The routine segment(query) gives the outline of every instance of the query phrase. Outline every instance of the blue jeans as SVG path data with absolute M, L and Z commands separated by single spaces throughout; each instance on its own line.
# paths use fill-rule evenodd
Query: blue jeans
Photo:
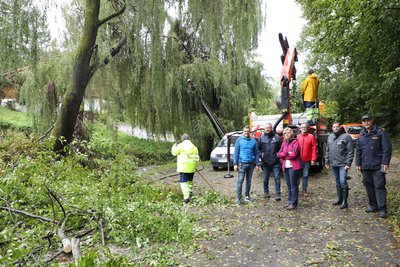
M 252 177 L 255 166 L 254 163 L 239 163 L 238 170 L 237 190 L 237 199 L 241 199 L 242 197 L 242 187 L 245 176 L 246 176 L 245 196 L 250 196 L 250 192 Z
M 288 204 L 292 205 L 297 206 L 298 202 L 298 183 L 300 175 L 300 170 L 293 170 L 293 168 L 285 168 L 284 173 L 284 175 L 288 189 Z
M 345 166 L 335 167 L 334 165 L 332 168 L 332 171 L 336 181 L 336 185 L 337 187 L 341 187 L 342 189 L 347 188 L 347 171 L 345 170 Z
M 264 193 L 268 193 L 269 191 L 269 182 L 270 172 L 272 171 L 274 179 L 275 179 L 275 190 L 277 195 L 280 195 L 281 193 L 281 183 L 279 175 L 280 165 L 281 164 L 276 164 L 272 166 L 271 166 L 264 164 L 263 166 L 264 176 L 263 183 Z
M 309 171 L 311 166 L 311 162 L 305 162 L 303 163 L 302 176 L 302 192 L 306 192 L 308 187 L 308 181 Z

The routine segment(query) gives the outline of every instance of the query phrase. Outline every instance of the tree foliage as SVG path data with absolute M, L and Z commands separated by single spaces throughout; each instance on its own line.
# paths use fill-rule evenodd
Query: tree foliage
M 162 144 L 149 141 L 144 144 L 143 140 L 118 134 L 111 130 L 97 127 L 91 141 L 73 142 L 68 156 L 55 160 L 56 155 L 50 149 L 53 142 L 50 138 L 42 142 L 34 142 L 23 133 L 8 131 L 4 132 L 4 139 L 0 144 L 0 173 L 1 177 L 0 198 L 0 266 L 20 265 L 25 266 L 58 266 L 58 262 L 68 261 L 69 255 L 57 257 L 57 253 L 62 247 L 60 238 L 55 233 L 61 226 L 61 220 L 66 220 L 66 234 L 69 238 L 94 229 L 81 238 L 82 261 L 95 258 L 98 264 L 76 264 L 80 266 L 97 266 L 122 257 L 125 263 L 117 264 L 119 266 L 179 265 L 174 258 L 177 251 L 186 253 L 195 247 L 195 240 L 206 231 L 197 223 L 197 219 L 183 208 L 178 188 L 169 189 L 161 186 L 158 180 L 152 182 L 141 177 L 138 171 L 138 162 L 148 165 L 154 162 L 163 163 L 167 160 L 171 160 L 170 150 L 171 144 Z M 208 192 L 197 196 L 199 207 L 217 202 L 221 204 L 227 202 L 214 193 Z M 26 212 L 49 220 L 40 220 L 11 211 L 10 209 Z M 124 250 L 130 249 L 125 255 L 113 255 L 112 248 Z M 102 245 L 102 231 L 104 231 L 106 246 Z
M 95 78 L 94 84 L 108 84 L 102 89 L 113 88 L 116 94 L 110 95 L 103 91 L 103 95 L 112 96 L 107 99 L 123 106 L 117 111 L 124 110 L 125 119 L 152 132 L 164 134 L 170 131 L 179 136 L 184 131 L 190 132 L 200 143 L 203 138 L 214 136 L 210 123 L 206 120 L 202 120 L 202 125 L 197 124 L 203 111 L 198 101 L 198 93 L 203 96 L 228 130 L 240 129 L 254 98 L 260 92 L 266 93 L 267 88 L 261 73 L 261 66 L 253 62 L 251 51 L 257 46 L 257 36 L 261 28 L 262 17 L 260 11 L 260 0 L 245 4 L 241 1 L 152 1 L 150 5 L 146 2 L 135 1 L 134 8 L 129 9 L 129 4 L 123 18 L 123 23 L 128 32 L 128 45 L 110 69 Z M 187 79 L 191 79 L 196 85 L 196 90 L 192 91 L 188 89 Z M 168 8 L 174 8 L 175 14 L 168 13 Z M 200 126 L 208 130 L 196 131 Z M 101 36 L 112 35 L 111 31 Z M 117 80 L 109 78 L 117 75 Z M 99 87 L 95 86 L 97 95 Z
M 400 1 L 378 0 L 363 1 L 359 0 L 347 1 L 319 0 L 315 1 L 297 0 L 302 6 L 305 18 L 309 21 L 302 34 L 302 47 L 310 52 L 308 64 L 316 69 L 321 76 L 322 82 L 320 99 L 337 102 L 340 110 L 339 118 L 348 121 L 352 120 L 359 121 L 361 113 L 370 112 L 374 114 L 382 125 L 391 129 L 400 129 L 399 120 L 399 107 L 397 103 L 399 96 L 398 84 L 400 77 Z
M 47 27 L 45 12 L 34 5 L 32 0 L 2 0 L 0 4 L 0 72 L 1 76 L 0 81 L 0 88 L 5 84 L 19 83 L 20 78 L 16 79 L 9 78 L 10 76 L 14 77 L 17 70 L 29 66 L 35 65 L 43 51 L 49 47 L 49 33 Z
M 108 67 L 97 69 L 84 94 L 88 97 L 97 97 L 105 101 L 103 107 L 117 119 L 125 120 L 150 132 L 161 134 L 171 132 L 178 136 L 183 132 L 191 133 L 200 146 L 204 145 L 210 147 L 215 135 L 209 122 L 199 126 L 197 121 L 203 114 L 202 108 L 197 100 L 198 94 L 202 94 L 228 131 L 241 129 L 250 107 L 254 106 L 258 96 L 267 97 L 269 88 L 261 74 L 261 65 L 253 60 L 253 51 L 257 45 L 257 38 L 262 26 L 261 1 L 188 1 L 151 1 L 127 0 L 125 14 L 107 22 L 99 29 L 95 44 L 97 55 L 91 60 L 98 60 L 100 65 Z M 67 20 L 68 33 L 65 39 L 66 50 L 75 53 L 80 31 L 76 31 L 76 27 L 83 28 L 82 11 L 88 9 L 82 1 L 74 1 L 74 5 L 64 9 Z M 114 12 L 118 1 L 101 2 L 100 18 L 105 17 Z M 197 92 L 189 91 L 186 79 L 192 79 L 197 86 Z M 55 80 L 60 66 L 47 73 L 49 80 Z M 62 95 L 67 90 L 64 84 L 59 87 L 56 82 L 57 94 Z M 126 40 L 126 44 L 115 54 L 115 46 L 122 40 Z M 46 115 L 41 117 L 41 121 L 48 123 L 51 119 Z M 202 132 L 193 130 L 203 126 Z M 45 86 L 37 84 L 39 88 Z

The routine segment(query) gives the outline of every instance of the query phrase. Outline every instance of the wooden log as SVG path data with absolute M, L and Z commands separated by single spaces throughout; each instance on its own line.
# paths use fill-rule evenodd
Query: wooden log
M 71 240 L 65 236 L 63 230 L 57 230 L 57 234 L 61 239 L 61 240 L 63 247 L 63 251 L 66 253 L 70 253 L 72 251 L 72 247 Z
M 81 257 L 80 244 L 80 239 L 78 238 L 73 237 L 71 241 L 72 245 L 72 254 L 75 260 L 79 259 Z
M 69 253 L 72 251 L 72 247 L 71 240 L 68 238 L 66 236 L 64 232 L 65 230 L 65 225 L 67 220 L 69 216 L 69 214 L 65 217 L 60 229 L 56 231 L 58 236 L 61 238 L 61 241 L 63 245 L 63 250 L 65 253 Z

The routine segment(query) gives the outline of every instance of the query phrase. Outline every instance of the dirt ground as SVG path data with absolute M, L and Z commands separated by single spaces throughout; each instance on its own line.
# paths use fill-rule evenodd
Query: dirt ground
M 251 195 L 255 199 L 254 203 L 237 206 L 235 202 L 237 173 L 232 171 L 234 178 L 224 178 L 228 170 L 213 171 L 208 164 L 201 173 L 218 193 L 223 194 L 231 200 L 232 204 L 225 206 L 212 205 L 200 208 L 195 205 L 189 204 L 187 209 L 202 216 L 201 227 L 207 229 L 209 238 L 201 242 L 195 254 L 189 257 L 179 256 L 179 260 L 183 265 L 194 266 L 400 266 L 400 249 L 385 219 L 378 218 L 378 214 L 369 214 L 364 211 L 367 206 L 367 199 L 361 176 L 352 166 L 350 173 L 352 179 L 348 181 L 351 189 L 349 193 L 349 208 L 344 210 L 330 204 L 335 200 L 336 192 L 334 179 L 330 171 L 325 170 L 321 173 L 312 173 L 309 179 L 309 197 L 300 197 L 298 208 L 292 211 L 288 211 L 283 208 L 287 198 L 286 182 L 281 177 L 282 193 L 282 201 L 275 201 L 273 196 L 269 199 L 263 199 L 262 178 L 262 170 L 254 172 Z M 399 159 L 394 159 L 387 177 L 388 183 L 388 191 L 399 190 L 390 186 L 390 180 L 395 179 L 399 170 Z M 195 194 L 211 189 L 197 173 L 195 179 Z M 174 177 L 163 180 L 166 185 L 179 187 L 178 178 Z M 274 193 L 274 181 L 270 177 L 270 192 Z M 389 216 L 400 207 L 389 207 Z M 171 173 L 173 170 L 163 170 L 164 173 Z

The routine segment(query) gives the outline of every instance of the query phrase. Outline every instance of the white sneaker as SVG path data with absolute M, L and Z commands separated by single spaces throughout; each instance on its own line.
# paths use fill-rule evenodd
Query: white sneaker
M 246 196 L 245 199 L 246 202 L 254 202 L 254 199 L 249 196 Z

